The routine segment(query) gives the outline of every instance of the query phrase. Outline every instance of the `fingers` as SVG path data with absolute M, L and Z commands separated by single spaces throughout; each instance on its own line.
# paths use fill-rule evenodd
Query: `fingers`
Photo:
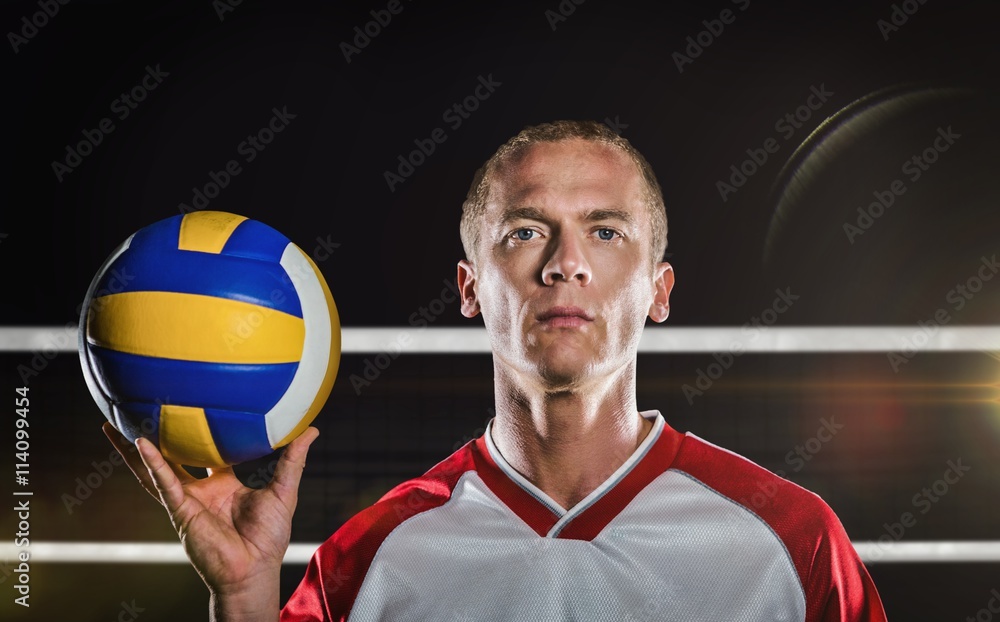
M 183 472 L 182 467 L 175 467 L 167 462 L 156 447 L 149 440 L 139 437 L 136 442 L 136 446 L 154 486 L 158 497 L 173 517 L 184 500 L 184 494 L 183 487 L 178 470 Z M 188 477 L 194 478 L 188 473 Z
M 286 447 L 276 467 L 273 479 L 269 486 L 287 506 L 292 507 L 297 499 L 297 492 L 303 470 L 304 470 L 309 447 L 319 434 L 319 430 L 311 426 Z
M 123 435 L 109 422 L 105 422 L 101 428 L 115 448 L 123 457 L 130 469 L 144 487 L 155 499 L 160 500 L 159 494 L 151 477 L 148 469 L 143 462 L 136 446 Z M 172 468 L 183 484 L 196 479 L 180 466 L 171 463 Z

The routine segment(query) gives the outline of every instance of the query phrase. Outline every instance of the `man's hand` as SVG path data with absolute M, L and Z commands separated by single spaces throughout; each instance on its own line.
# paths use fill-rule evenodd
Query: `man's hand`
M 279 612 L 279 585 L 280 567 L 290 539 L 291 521 L 297 502 L 298 487 L 309 447 L 318 435 L 318 430 L 312 426 L 286 447 L 277 465 L 272 481 L 263 489 L 248 488 L 237 479 L 231 467 L 208 470 L 208 477 L 200 479 L 193 477 L 179 465 L 166 461 L 158 449 L 143 437 L 136 441 L 137 452 L 132 450 L 130 442 L 109 423 L 104 423 L 103 430 L 145 489 L 165 507 L 187 555 L 211 592 L 213 615 L 218 618 L 276 620 Z

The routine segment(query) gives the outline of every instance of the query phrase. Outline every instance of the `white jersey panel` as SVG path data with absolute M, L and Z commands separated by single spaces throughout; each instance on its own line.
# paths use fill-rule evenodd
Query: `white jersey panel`
M 669 470 L 653 480 L 593 541 L 540 537 L 489 490 L 475 471 L 466 472 L 458 481 L 447 503 L 412 517 L 389 534 L 375 556 L 357 596 L 349 620 L 355 622 L 383 620 L 500 621 L 578 620 L 583 621 L 788 622 L 805 620 L 805 598 L 794 566 L 779 537 L 758 516 L 679 471 Z

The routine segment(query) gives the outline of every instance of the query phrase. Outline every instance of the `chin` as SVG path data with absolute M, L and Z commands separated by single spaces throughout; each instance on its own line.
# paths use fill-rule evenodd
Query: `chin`
M 547 357 L 539 362 L 536 368 L 538 376 L 544 384 L 553 389 L 571 389 L 579 385 L 592 374 L 594 367 L 593 363 L 585 361 L 582 356 L 568 357 L 557 356 L 559 357 Z
M 576 390 L 584 384 L 582 376 L 558 373 L 551 373 L 546 370 L 540 371 L 540 382 L 546 392 L 550 393 L 558 393 L 571 392 Z

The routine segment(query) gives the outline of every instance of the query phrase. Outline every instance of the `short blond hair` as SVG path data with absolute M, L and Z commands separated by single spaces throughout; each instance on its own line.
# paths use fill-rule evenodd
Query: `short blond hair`
M 649 163 L 631 144 L 628 140 L 618 135 L 605 124 L 590 120 L 560 120 L 526 127 L 500 147 L 476 172 L 464 203 L 460 227 L 461 238 L 467 259 L 474 262 L 480 243 L 480 226 L 490 195 L 492 184 L 505 165 L 522 157 L 532 145 L 578 138 L 613 147 L 625 154 L 636 166 L 645 184 L 644 200 L 649 211 L 652 235 L 651 254 L 654 263 L 662 260 L 667 246 L 667 217 L 661 188 Z

